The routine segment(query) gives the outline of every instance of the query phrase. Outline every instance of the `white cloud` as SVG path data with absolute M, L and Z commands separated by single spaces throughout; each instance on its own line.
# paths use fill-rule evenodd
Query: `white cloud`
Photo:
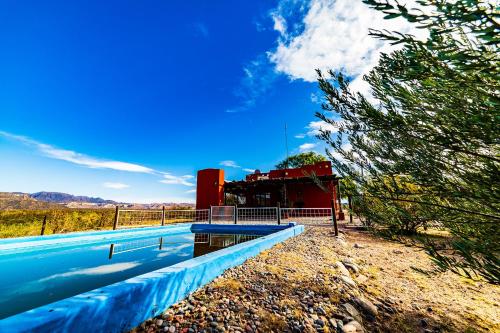
M 83 275 L 84 276 L 93 276 L 97 275 L 110 274 L 127 270 L 131 269 L 140 265 L 140 262 L 134 261 L 132 262 L 120 263 L 103 265 L 91 268 L 77 269 L 68 272 L 55 274 L 39 280 L 44 282 L 52 280 L 58 278 L 64 278 Z
M 286 20 L 280 15 L 276 12 L 271 13 L 271 15 L 274 22 L 274 30 L 278 31 L 281 35 L 285 35 L 286 34 L 287 26 Z
M 347 163 L 347 162 L 340 153 L 331 149 L 329 149 L 331 156 L 335 159 L 343 163 Z M 341 148 L 347 152 L 350 152 L 352 149 L 352 145 L 349 143 L 343 144 Z
M 301 133 L 294 136 L 294 137 L 298 139 L 302 139 L 305 138 L 306 135 Z
M 94 169 L 107 169 L 119 171 L 123 171 L 137 173 L 143 173 L 156 175 L 160 175 L 165 178 L 159 182 L 170 184 L 179 184 L 187 186 L 193 186 L 195 185 L 187 180 L 195 178 L 191 175 L 175 176 L 167 172 L 158 171 L 151 168 L 136 164 L 126 162 L 109 160 L 93 157 L 73 151 L 57 148 L 51 145 L 39 142 L 27 137 L 13 134 L 4 131 L 0 131 L 0 136 L 17 141 L 23 144 L 34 148 L 46 157 L 64 161 Z
M 129 185 L 121 183 L 113 182 L 107 182 L 103 183 L 103 186 L 107 188 L 116 189 L 124 189 L 130 187 Z
M 307 14 L 303 19 L 302 31 L 291 39 L 284 36 L 278 42 L 278 47 L 274 51 L 269 53 L 269 58 L 276 66 L 276 70 L 287 75 L 292 79 L 301 79 L 308 82 L 314 82 L 317 78 L 315 71 L 318 68 L 324 71 L 329 69 L 342 70 L 353 77 L 366 73 L 375 65 L 378 60 L 380 53 L 390 50 L 388 44 L 368 35 L 369 28 L 411 33 L 422 36 L 425 32 L 418 33 L 416 29 L 403 19 L 384 20 L 382 13 L 371 8 L 359 1 L 347 0 L 311 0 Z M 282 1 L 280 8 L 287 7 L 282 4 L 288 1 Z M 279 17 L 279 13 L 274 15 Z
M 318 94 L 312 93 L 311 92 L 310 98 L 311 102 L 313 102 L 315 104 L 320 104 L 322 103 L 321 98 L 321 96 L 316 95 Z
M 161 183 L 167 184 L 171 184 L 189 186 L 195 186 L 195 184 L 187 180 L 191 179 L 195 178 L 194 177 L 190 175 L 178 176 L 173 175 L 169 173 L 163 173 L 163 175 L 164 179 L 160 180 Z
M 240 100 L 238 105 L 226 110 L 227 113 L 237 113 L 246 111 L 252 108 L 256 105 L 257 100 L 269 90 L 277 76 L 277 74 L 274 70 L 274 65 L 269 62 L 269 60 L 265 54 L 261 54 L 252 61 L 246 64 L 243 68 L 244 75 L 241 79 L 238 87 L 234 90 L 233 94 Z
M 306 128 L 308 129 L 307 135 L 312 136 L 314 136 L 319 135 L 321 130 L 326 130 L 332 132 L 330 133 L 334 133 L 338 132 L 338 126 L 335 126 L 331 124 L 325 122 L 321 120 L 317 121 L 311 121 Z
M 155 170 L 147 167 L 136 164 L 125 162 L 100 159 L 69 150 L 60 149 L 48 144 L 38 142 L 27 137 L 11 134 L 0 130 L 0 135 L 20 142 L 29 146 L 35 147 L 37 150 L 45 156 L 51 158 L 65 161 L 90 168 L 103 169 L 108 169 L 131 172 L 144 173 L 155 173 Z
M 235 161 L 229 160 L 223 160 L 225 161 L 221 161 L 219 164 L 223 166 L 234 168 L 240 168 L 242 167 L 238 165 Z
M 231 160 L 225 160 L 218 163 L 221 165 L 227 167 L 239 169 L 242 169 L 243 171 L 252 173 L 256 170 L 255 169 L 243 167 L 237 164 L 235 161 Z
M 315 143 L 305 143 L 299 146 L 300 153 L 301 152 L 308 152 L 313 150 L 318 145 Z
M 192 189 L 192 190 L 185 191 L 185 193 L 189 194 L 196 193 L 196 189 Z

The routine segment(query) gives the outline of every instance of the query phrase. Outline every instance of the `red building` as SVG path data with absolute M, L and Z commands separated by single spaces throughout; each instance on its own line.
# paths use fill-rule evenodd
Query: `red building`
M 197 180 L 197 196 L 196 209 L 206 209 L 212 206 L 219 206 L 227 204 L 230 198 L 231 204 L 236 203 L 240 206 L 253 207 L 273 207 L 277 206 L 295 208 L 330 208 L 333 204 L 340 220 L 344 218 L 343 214 L 340 208 L 340 200 L 338 196 L 338 178 L 334 175 L 329 160 L 315 164 L 293 169 L 272 170 L 267 173 L 262 173 L 258 170 L 254 173 L 246 176 L 245 180 L 224 182 L 224 171 L 220 169 L 206 169 L 198 171 Z

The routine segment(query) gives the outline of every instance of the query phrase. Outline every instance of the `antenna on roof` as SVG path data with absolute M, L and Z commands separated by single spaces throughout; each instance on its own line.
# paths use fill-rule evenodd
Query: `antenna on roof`
M 285 134 L 285 138 L 286 154 L 286 163 L 285 168 L 288 169 L 288 167 L 289 159 L 288 161 L 289 155 L 288 144 L 287 127 L 287 123 L 285 123 L 285 128 L 284 126 Z

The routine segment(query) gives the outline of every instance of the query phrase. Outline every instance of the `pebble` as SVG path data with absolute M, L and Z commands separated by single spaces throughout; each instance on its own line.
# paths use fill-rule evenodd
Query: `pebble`
M 347 285 L 351 287 L 356 287 L 356 284 L 350 277 L 343 275 L 340 276 L 341 281 L 345 283 Z
M 359 322 L 355 321 L 352 321 L 342 327 L 342 332 L 345 333 L 359 333 L 364 332 L 364 330 L 362 326 Z
M 343 303 L 342 306 L 348 314 L 356 320 L 360 322 L 362 321 L 362 317 L 361 316 L 357 309 L 351 304 L 349 303 Z
M 376 316 L 378 315 L 378 310 L 376 306 L 370 301 L 363 297 L 354 297 L 354 300 L 356 304 L 360 306 L 365 313 L 375 317 Z
M 344 266 L 351 271 L 356 274 L 360 273 L 359 272 L 359 268 L 356 264 L 352 263 L 345 263 L 344 261 Z
M 330 318 L 329 321 L 330 324 L 334 330 L 336 330 L 338 326 L 337 323 L 336 319 L 334 318 Z
M 337 261 L 335 264 L 342 275 L 344 275 L 350 277 L 350 273 L 349 272 L 342 262 Z
M 359 284 L 363 284 L 367 281 L 368 281 L 369 278 L 366 276 L 362 274 L 359 274 L 356 278 L 356 282 Z
M 347 242 L 342 239 L 338 238 L 336 240 L 338 244 L 342 246 L 343 247 L 347 247 L 348 243 L 347 245 Z

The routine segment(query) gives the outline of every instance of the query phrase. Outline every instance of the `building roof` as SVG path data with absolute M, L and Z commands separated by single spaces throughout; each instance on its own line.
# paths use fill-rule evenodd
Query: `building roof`
M 261 179 L 250 181 L 233 181 L 224 183 L 224 190 L 226 193 L 235 194 L 237 195 L 246 193 L 250 189 L 262 189 L 269 188 L 269 189 L 282 187 L 283 185 L 292 184 L 315 184 L 317 179 L 323 183 L 327 181 L 335 181 L 339 179 L 336 175 L 324 175 L 322 176 L 307 176 L 290 178 L 283 178 Z

